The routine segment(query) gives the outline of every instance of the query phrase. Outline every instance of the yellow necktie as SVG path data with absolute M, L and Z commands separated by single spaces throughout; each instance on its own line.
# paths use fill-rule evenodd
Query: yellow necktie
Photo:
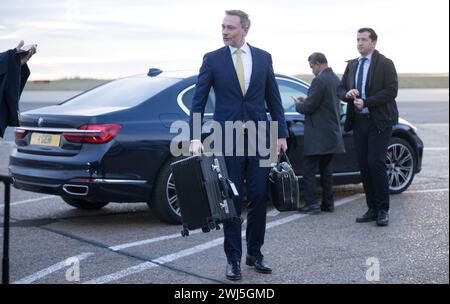
M 245 80 L 243 64 L 241 56 L 241 49 L 237 49 L 236 52 L 236 71 L 239 82 L 243 95 L 245 95 Z

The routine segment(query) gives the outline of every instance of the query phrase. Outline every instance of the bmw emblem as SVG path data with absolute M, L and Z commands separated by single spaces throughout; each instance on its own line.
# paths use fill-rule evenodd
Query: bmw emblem
M 38 120 L 38 127 L 42 127 L 44 123 L 44 120 L 41 116 Z

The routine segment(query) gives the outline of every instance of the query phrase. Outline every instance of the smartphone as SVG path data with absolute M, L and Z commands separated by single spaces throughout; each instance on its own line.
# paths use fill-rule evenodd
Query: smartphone
M 29 52 L 33 47 L 36 48 L 37 46 L 37 44 L 29 44 L 24 46 L 16 52 L 19 54 L 24 54 Z

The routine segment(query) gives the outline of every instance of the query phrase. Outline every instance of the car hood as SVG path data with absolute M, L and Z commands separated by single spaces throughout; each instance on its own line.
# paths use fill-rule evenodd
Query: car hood
M 405 125 L 409 127 L 416 132 L 417 130 L 417 128 L 412 124 L 408 121 L 400 117 L 399 116 L 398 123 L 401 124 Z

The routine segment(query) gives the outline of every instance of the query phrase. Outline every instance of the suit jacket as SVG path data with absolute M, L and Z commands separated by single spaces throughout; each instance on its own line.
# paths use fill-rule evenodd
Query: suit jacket
M 30 74 L 27 64 L 21 65 L 20 60 L 20 56 L 17 54 L 15 48 L 6 52 L 0 53 L 0 137 L 3 137 L 6 126 L 19 126 L 18 112 L 19 108 L 18 104 L 21 93 Z
M 398 81 L 396 69 L 392 61 L 381 54 L 376 50 L 374 50 L 367 78 L 365 90 L 366 94 L 366 98 L 364 101 L 364 107 L 368 107 L 370 114 L 379 130 L 382 131 L 389 127 L 391 127 L 398 122 L 398 111 L 395 99 L 398 91 Z M 355 77 L 358 64 L 358 59 L 348 60 L 347 67 L 342 78 L 338 93 L 340 98 L 348 103 L 347 112 L 347 117 L 344 130 L 349 131 L 353 129 L 355 111 L 353 103 L 353 99 L 345 99 L 346 92 L 355 87 Z
M 296 107 L 298 112 L 305 114 L 304 131 L 304 155 L 317 155 L 341 153 L 345 152 L 345 149 L 342 136 L 340 124 L 340 101 L 337 95 L 337 91 L 340 81 L 331 68 L 325 68 L 318 76 L 314 78 L 308 91 L 308 95 L 304 102 Z
M 190 113 L 191 139 L 192 137 L 193 113 L 201 113 L 202 119 L 209 92 L 211 87 L 214 89 L 216 98 L 214 115 L 214 119 L 223 125 L 224 121 L 254 121 L 255 123 L 259 121 L 268 121 L 266 113 L 266 102 L 273 121 L 278 121 L 278 138 L 288 138 L 288 132 L 280 95 L 273 71 L 271 55 L 263 50 L 250 46 L 252 57 L 252 72 L 249 87 L 244 96 L 241 90 L 231 55 L 230 48 L 226 46 L 212 52 L 208 53 L 204 56 L 202 65 L 199 73 Z

